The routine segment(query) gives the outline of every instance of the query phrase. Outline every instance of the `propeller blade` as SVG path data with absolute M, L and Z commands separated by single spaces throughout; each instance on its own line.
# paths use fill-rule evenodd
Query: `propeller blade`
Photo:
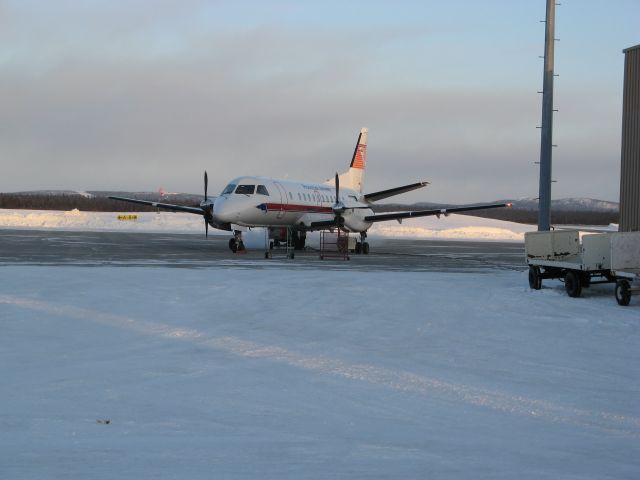
M 204 172 L 204 201 L 206 202 L 208 198 L 207 194 L 208 188 L 208 177 L 206 169 Z M 208 238 L 208 228 L 209 224 L 207 220 L 206 215 L 204 220 L 205 224 L 205 237 Z
M 336 199 L 333 209 L 335 217 L 334 218 L 334 222 L 336 226 L 341 227 L 344 225 L 344 220 L 341 215 L 344 210 L 344 206 L 340 200 L 340 185 L 339 176 L 337 172 L 335 175 Z

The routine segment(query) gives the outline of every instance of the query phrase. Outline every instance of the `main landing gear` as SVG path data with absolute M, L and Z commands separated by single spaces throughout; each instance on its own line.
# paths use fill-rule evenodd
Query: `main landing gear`
M 242 232 L 237 230 L 236 230 L 233 237 L 229 240 L 229 246 L 230 250 L 234 253 L 241 252 L 245 252 L 246 249 L 242 240 Z
M 368 254 L 369 252 L 369 246 L 368 242 L 365 241 L 367 236 L 366 232 L 361 232 L 360 234 L 361 240 L 360 242 L 356 242 L 355 251 L 356 254 Z
M 293 231 L 292 234 L 293 245 L 295 250 L 303 250 L 305 249 L 306 239 L 306 232 L 304 231 Z

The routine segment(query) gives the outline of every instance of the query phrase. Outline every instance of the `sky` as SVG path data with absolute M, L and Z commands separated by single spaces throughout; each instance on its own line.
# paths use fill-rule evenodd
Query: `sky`
M 432 182 L 426 189 L 403 196 L 402 200 L 457 203 L 538 196 L 541 98 L 545 0 L 431 1 L 376 1 L 56 0 L 0 0 L 0 192 L 48 189 L 145 191 L 201 192 L 203 171 L 208 170 L 210 193 L 220 192 L 231 178 L 244 174 L 320 182 L 347 169 L 360 127 L 370 128 L 365 190 L 371 192 L 421 180 Z M 640 44 L 640 0 L 563 0 L 556 10 L 556 66 L 554 134 L 553 198 L 582 197 L 618 201 L 624 48 Z

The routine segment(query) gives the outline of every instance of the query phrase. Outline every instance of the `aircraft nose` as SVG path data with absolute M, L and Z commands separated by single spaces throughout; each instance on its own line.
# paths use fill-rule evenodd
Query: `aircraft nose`
M 235 220 L 235 216 L 233 213 L 234 208 L 230 205 L 228 200 L 222 197 L 215 200 L 213 209 L 213 213 L 215 218 L 222 222 L 232 222 Z

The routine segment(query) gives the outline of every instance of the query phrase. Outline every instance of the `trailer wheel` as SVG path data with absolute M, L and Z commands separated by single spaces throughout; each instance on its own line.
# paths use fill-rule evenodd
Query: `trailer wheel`
M 530 288 L 537 290 L 541 289 L 542 283 L 542 279 L 540 270 L 541 269 L 537 266 L 530 265 L 529 268 L 529 273 L 528 277 L 529 283 Z
M 630 302 L 631 295 L 629 282 L 626 280 L 618 280 L 617 284 L 616 282 L 615 293 L 616 299 L 618 304 L 622 306 L 627 306 Z
M 572 271 L 568 271 L 565 276 L 565 287 L 567 294 L 571 297 L 575 298 L 580 297 L 582 288 L 580 276 L 578 272 Z

